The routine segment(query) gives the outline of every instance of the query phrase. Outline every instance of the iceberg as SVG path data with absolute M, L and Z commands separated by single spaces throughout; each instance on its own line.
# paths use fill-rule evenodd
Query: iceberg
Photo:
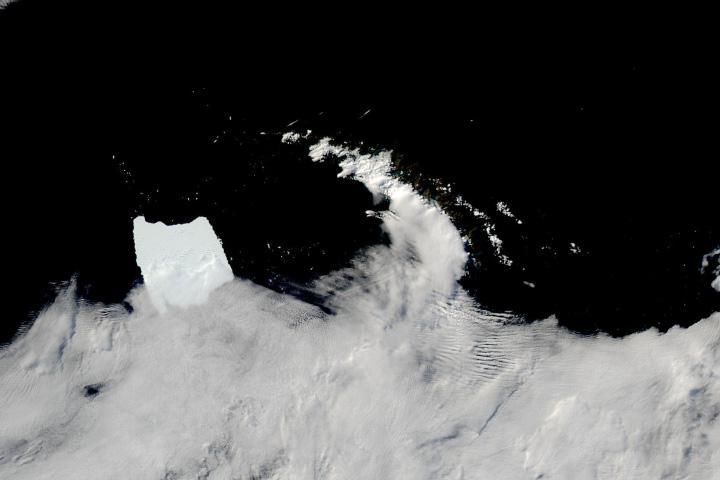
M 211 292 L 234 278 L 232 270 L 224 253 L 220 239 L 216 235 L 207 218 L 199 217 L 188 224 L 166 225 L 162 222 L 148 223 L 142 215 L 134 220 L 134 239 L 137 263 L 141 270 L 146 287 L 155 307 L 162 313 L 170 306 L 185 307 L 204 303 Z

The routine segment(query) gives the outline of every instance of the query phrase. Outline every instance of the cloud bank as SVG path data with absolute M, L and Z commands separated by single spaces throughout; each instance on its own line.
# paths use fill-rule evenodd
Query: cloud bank
M 29 331 L 0 353 L 0 477 L 23 479 L 77 478 L 218 479 L 242 478 L 593 479 L 707 478 L 720 469 L 720 385 L 720 313 L 685 329 L 674 328 L 664 335 L 652 329 L 620 339 L 578 336 L 558 327 L 553 318 L 527 325 L 503 314 L 484 311 L 457 285 L 466 259 L 461 237 L 445 214 L 388 174 L 385 154 L 363 156 L 323 140 L 309 152 L 318 162 L 329 152 L 341 158 L 342 174 L 360 180 L 375 194 L 390 197 L 389 212 L 380 214 L 392 242 L 360 252 L 351 267 L 320 278 L 313 289 L 330 303 L 335 315 L 242 279 L 214 282 L 215 274 L 203 277 L 213 288 L 195 289 L 201 283 L 181 282 L 185 299 L 202 290 L 202 301 L 157 303 L 157 295 L 173 285 L 171 274 L 161 283 L 146 280 L 128 293 L 129 306 L 88 304 L 79 301 L 70 283 L 42 313 Z M 177 258 L 182 249 L 159 250 L 141 245 L 165 245 L 163 230 L 149 231 L 140 219 L 135 223 L 139 265 L 146 251 L 169 252 L 157 265 L 188 265 Z M 190 229 L 187 240 L 213 232 L 203 227 Z M 200 243 L 217 253 L 216 236 Z M 225 279 L 222 266 L 214 273 Z

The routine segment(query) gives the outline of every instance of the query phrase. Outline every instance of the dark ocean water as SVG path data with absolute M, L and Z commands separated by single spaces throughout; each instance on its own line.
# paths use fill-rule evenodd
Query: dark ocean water
M 707 113 L 716 110 L 708 95 L 713 79 L 704 57 L 650 42 L 606 48 L 584 48 L 569 37 L 546 49 L 532 42 L 487 41 L 481 34 L 464 27 L 454 36 L 435 35 L 429 26 L 398 30 L 396 19 L 363 13 L 375 22 L 347 22 L 344 17 L 315 24 L 286 10 L 279 18 L 252 12 L 189 13 L 178 24 L 169 12 L 132 11 L 126 6 L 61 5 L 27 0 L 0 11 L 0 44 L 3 50 L 1 150 L 5 170 L 5 238 L 9 243 L 6 276 L 11 279 L 0 341 L 9 341 L 18 327 L 52 297 L 53 285 L 77 275 L 79 293 L 91 301 L 119 302 L 140 277 L 133 250 L 132 219 L 142 213 L 149 221 L 186 222 L 202 214 L 210 218 L 236 274 L 303 298 L 305 282 L 348 263 L 361 247 L 386 240 L 376 219 L 364 215 L 374 205 L 370 193 L 359 183 L 335 177 L 339 169 L 331 164 L 312 164 L 307 156 L 307 144 L 326 136 L 368 149 L 391 148 L 412 177 L 439 178 L 466 201 L 487 214 L 513 266 L 501 263 L 487 235 L 478 235 L 464 284 L 488 310 L 516 312 L 530 321 L 556 314 L 560 323 L 580 332 L 606 331 L 621 335 L 655 326 L 690 325 L 720 308 L 719 296 L 710 286 L 714 265 L 700 272 L 702 257 L 720 245 L 720 221 L 717 214 L 717 171 Z M 312 135 L 295 145 L 282 144 L 280 135 L 291 130 Z M 457 225 L 466 232 L 485 232 L 487 221 Z M 507 217 L 496 206 L 504 203 L 517 218 Z M 323 298 L 307 299 L 322 306 Z

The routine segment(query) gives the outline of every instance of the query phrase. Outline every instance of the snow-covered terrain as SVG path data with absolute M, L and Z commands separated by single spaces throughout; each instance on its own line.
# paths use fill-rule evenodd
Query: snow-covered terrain
M 363 155 L 323 140 L 309 151 L 316 162 L 331 154 L 341 158 L 342 174 L 362 181 L 377 198 L 390 197 L 389 212 L 379 213 L 391 242 L 359 253 L 352 267 L 322 277 L 314 286 L 335 315 L 231 275 L 221 245 L 206 219 L 171 227 L 135 219 L 136 253 L 145 280 L 127 295 L 128 307 L 80 303 L 71 284 L 62 290 L 25 335 L 0 352 L 0 479 L 94 478 L 435 479 L 604 479 L 711 478 L 720 466 L 720 312 L 686 329 L 674 328 L 664 335 L 652 329 L 620 339 L 600 335 L 586 338 L 561 329 L 553 318 L 527 325 L 505 314 L 484 311 L 457 285 L 467 259 L 460 234 L 438 208 L 390 175 L 388 154 Z

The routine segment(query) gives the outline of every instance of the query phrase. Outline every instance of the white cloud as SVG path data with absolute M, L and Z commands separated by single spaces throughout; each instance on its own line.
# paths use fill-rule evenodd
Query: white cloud
M 386 157 L 362 156 L 325 143 L 315 147 L 341 153 L 343 172 L 391 199 L 389 212 L 381 216 L 393 243 L 371 247 L 357 257 L 352 267 L 321 278 L 313 289 L 330 298 L 335 315 L 238 278 L 207 292 L 205 302 L 157 312 L 148 283 L 129 293 L 132 314 L 120 306 L 79 304 L 71 287 L 63 291 L 26 334 L 0 352 L 0 477 L 17 479 L 104 478 L 375 478 L 612 479 L 705 478 L 720 470 L 720 384 L 720 317 L 717 313 L 687 329 L 674 328 L 662 336 L 655 329 L 620 339 L 578 336 L 558 327 L 553 318 L 527 325 L 515 323 L 510 316 L 483 311 L 456 283 L 464 257 L 460 236 L 443 213 L 387 174 Z M 84 396 L 85 385 L 98 385 L 98 395 Z

